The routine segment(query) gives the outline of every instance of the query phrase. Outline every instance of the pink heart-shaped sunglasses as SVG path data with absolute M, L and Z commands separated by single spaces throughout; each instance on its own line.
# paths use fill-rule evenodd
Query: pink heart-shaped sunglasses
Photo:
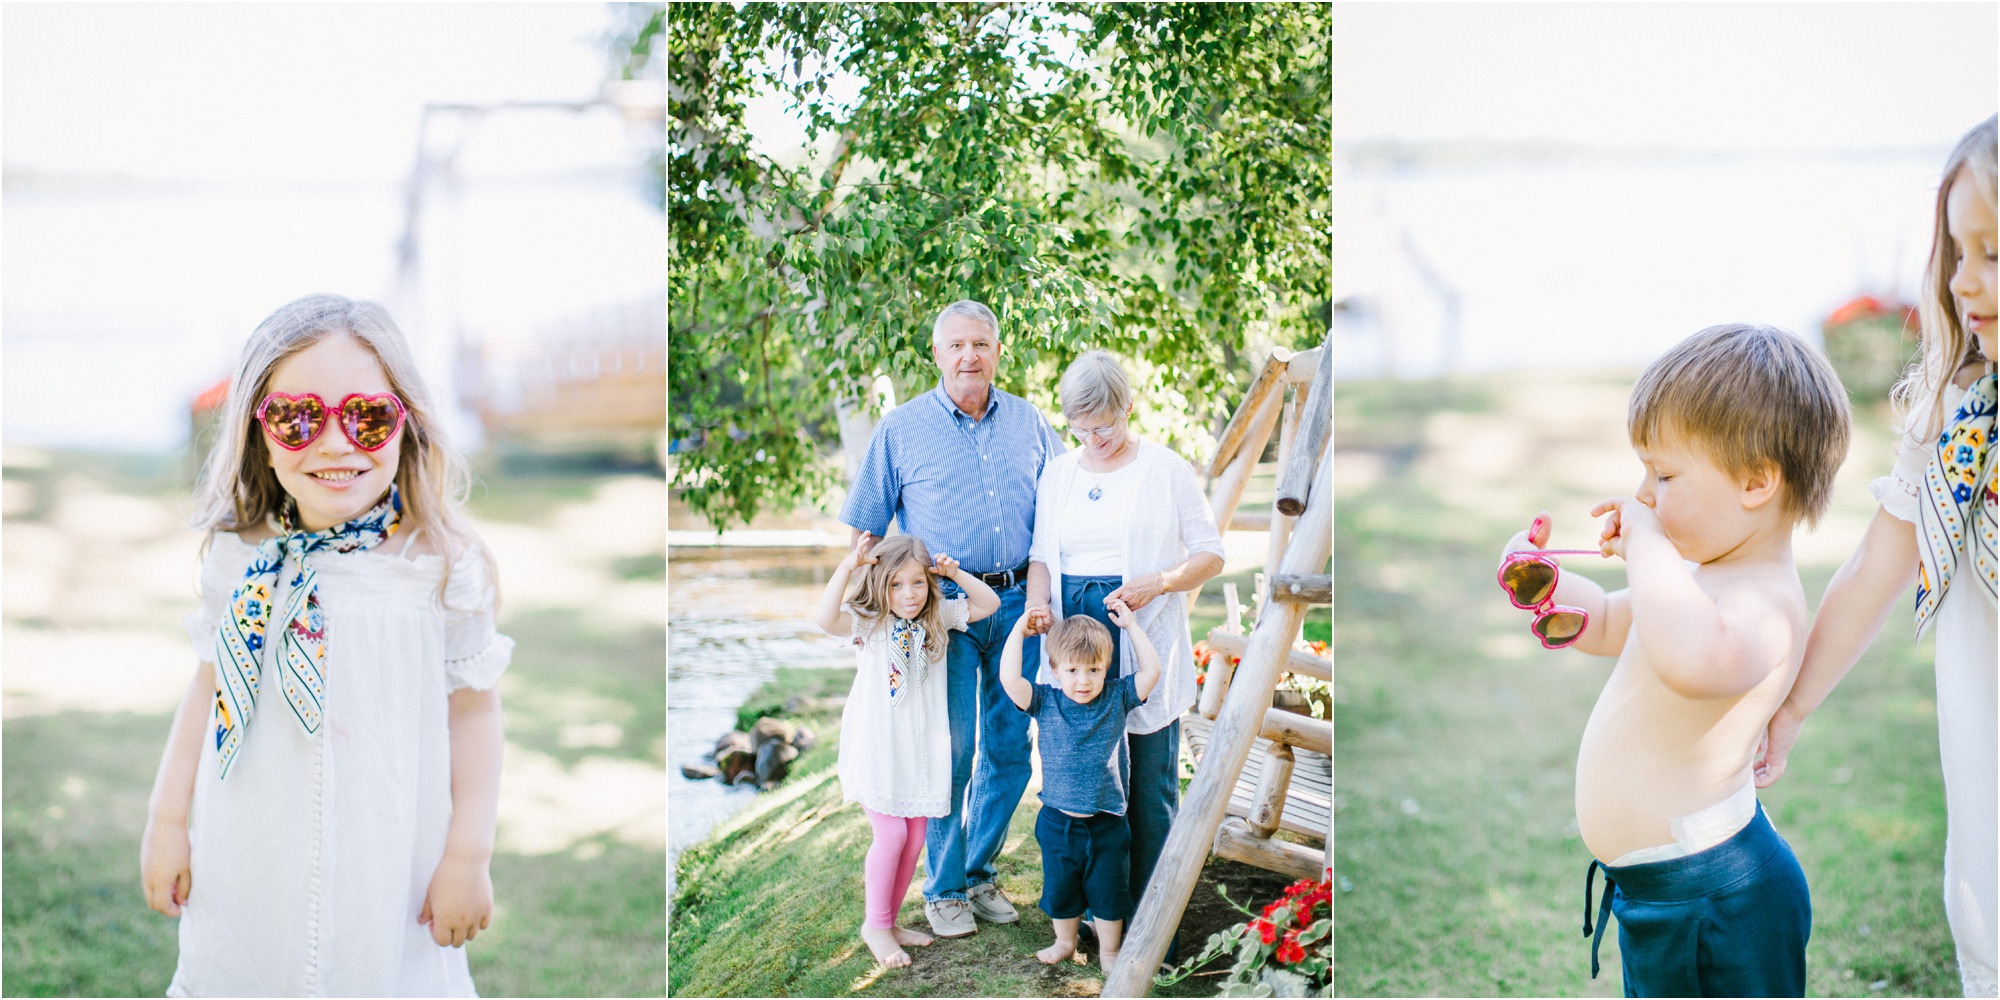
M 272 392 L 261 402 L 256 415 L 272 441 L 289 451 L 299 451 L 317 439 L 328 424 L 329 408 L 317 394 L 294 395 Z M 347 438 L 359 449 L 370 452 L 380 449 L 396 436 L 405 419 L 405 407 L 394 393 L 370 395 L 355 393 L 344 398 L 337 410 L 341 427 Z
M 1559 564 L 1550 556 L 1563 555 L 1603 555 L 1596 550 L 1554 550 L 1540 549 L 1509 552 L 1498 571 L 1497 580 L 1515 607 L 1536 612 L 1531 629 L 1546 649 L 1564 649 L 1582 635 L 1588 624 L 1588 614 L 1584 609 L 1556 604 L 1552 598 L 1561 574 Z

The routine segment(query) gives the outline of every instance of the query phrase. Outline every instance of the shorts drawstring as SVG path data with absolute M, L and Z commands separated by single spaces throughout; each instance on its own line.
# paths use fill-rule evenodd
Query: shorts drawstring
M 1596 979 L 1600 969 L 1598 952 L 1605 929 L 1609 922 L 1614 885 L 1608 869 L 1594 858 L 1587 867 L 1582 931 L 1583 936 L 1592 938 L 1591 951 L 1591 979 Z M 1592 890 L 1594 875 L 1602 867 L 1605 872 L 1605 886 L 1598 909 L 1594 938 L 1591 912 L 1592 906 Z

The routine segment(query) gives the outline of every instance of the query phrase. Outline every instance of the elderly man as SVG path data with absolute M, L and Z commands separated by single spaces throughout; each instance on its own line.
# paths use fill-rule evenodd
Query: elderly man
M 949 637 L 947 674 L 953 781 L 950 816 L 930 823 L 926 838 L 926 914 L 938 937 L 959 938 L 976 932 L 974 915 L 995 923 L 1014 922 L 1019 916 L 995 885 L 995 860 L 1031 772 L 1028 717 L 1016 708 L 999 683 L 998 666 L 1005 641 L 1023 611 L 1037 480 L 1046 462 L 1065 449 L 1041 412 L 1024 400 L 993 387 L 1000 351 L 997 318 L 981 303 L 963 299 L 943 308 L 934 323 L 932 349 L 941 374 L 938 387 L 888 412 L 876 429 L 840 517 L 851 528 L 881 536 L 894 514 L 903 532 L 921 537 L 932 551 L 949 554 L 1001 595 L 1001 611 Z M 946 581 L 946 596 L 956 596 L 956 586 Z

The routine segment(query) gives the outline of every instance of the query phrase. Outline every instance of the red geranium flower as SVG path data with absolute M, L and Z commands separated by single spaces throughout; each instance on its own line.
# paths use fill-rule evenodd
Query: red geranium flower
M 1251 921 L 1250 928 L 1258 933 L 1263 943 L 1267 945 L 1271 944 L 1277 939 L 1278 929 L 1275 924 L 1263 919 Z
M 1297 942 L 1297 931 L 1289 931 L 1284 936 L 1283 943 L 1276 949 L 1274 956 L 1279 963 L 1286 964 L 1292 964 L 1303 960 L 1305 956 L 1304 948 Z

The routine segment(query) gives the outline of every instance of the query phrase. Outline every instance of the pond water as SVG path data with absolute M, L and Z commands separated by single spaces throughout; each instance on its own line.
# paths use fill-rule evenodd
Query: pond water
M 843 553 L 837 550 L 707 549 L 676 548 L 670 552 L 668 650 L 669 894 L 673 893 L 672 872 L 680 851 L 705 839 L 714 826 L 750 803 L 757 793 L 746 787 L 729 787 L 712 780 L 692 780 L 682 777 L 679 765 L 699 759 L 719 735 L 733 727 L 737 710 L 773 673 L 775 667 L 846 667 L 853 663 L 848 647 L 820 632 L 810 619 L 824 584 Z

